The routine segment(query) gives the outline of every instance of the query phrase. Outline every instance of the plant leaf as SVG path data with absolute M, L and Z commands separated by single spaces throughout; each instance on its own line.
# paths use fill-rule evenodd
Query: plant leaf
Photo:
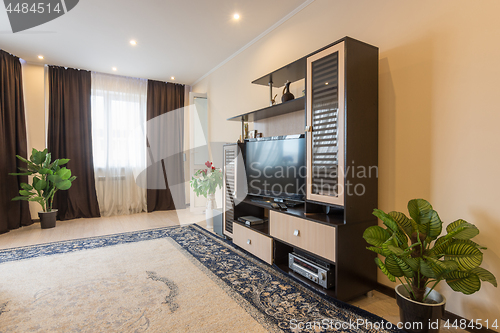
M 388 213 L 388 215 L 392 217 L 392 218 L 406 234 L 407 236 L 411 237 L 412 233 L 414 232 L 411 221 L 406 215 L 400 212 L 393 211 Z
M 58 165 L 60 166 L 66 164 L 71 160 L 69 159 L 59 159 L 58 161 Z
M 401 277 L 405 274 L 399 265 L 397 260 L 395 259 L 397 258 L 394 254 L 390 254 L 392 255 L 387 256 L 385 261 L 385 265 L 387 269 L 390 274 L 396 277 Z
M 476 247 L 469 243 L 465 242 L 461 240 L 456 240 L 446 248 L 445 253 L 445 260 L 452 260 L 456 261 L 459 266 L 459 270 L 470 270 L 477 267 L 482 263 L 483 255 L 481 251 Z
M 64 168 L 62 168 L 55 173 L 60 176 L 62 180 L 68 180 L 71 176 L 71 170 Z
M 34 188 L 30 185 L 26 183 L 21 183 L 20 186 L 23 189 L 29 191 L 33 189 Z
M 461 219 L 460 219 L 448 225 L 446 229 L 447 233 L 446 238 L 465 239 L 470 239 L 474 237 L 479 234 L 479 230 L 476 226 Z
M 385 256 L 383 249 L 379 247 L 371 246 L 372 247 L 367 247 L 367 249 L 381 255 Z
M 459 268 L 458 264 L 454 261 L 448 260 L 450 261 L 443 261 L 430 257 L 426 257 L 425 260 L 426 260 L 428 265 L 434 272 L 436 280 L 440 280 L 445 276 L 451 272 L 453 271 L 457 271 Z
M 56 188 L 60 190 L 68 190 L 71 186 L 71 182 L 68 180 L 65 180 L 55 183 Z
M 20 190 L 19 193 L 23 196 L 30 196 L 35 194 L 35 193 L 24 190 Z
M 445 236 L 443 236 L 438 238 L 434 244 L 433 248 L 431 249 L 429 254 L 432 256 L 436 257 L 438 259 L 442 257 L 445 253 L 446 248 L 452 243 L 452 241 L 445 238 Z
M 388 245 L 388 247 L 387 248 L 393 253 L 398 256 L 404 255 L 402 254 L 404 253 L 403 249 L 400 248 L 396 246 L 392 245 Z
M 18 201 L 22 200 L 26 201 L 30 198 L 29 197 L 23 196 L 17 196 L 12 199 L 10 200 L 14 201 Z
M 464 294 L 468 295 L 472 294 L 476 292 L 480 289 L 481 285 L 480 279 L 477 274 L 472 273 L 467 271 L 456 271 L 449 273 L 446 277 L 446 281 L 449 286 L 455 291 L 464 293 Z
M 400 258 L 415 272 L 417 272 L 420 266 L 419 265 L 420 258 L 419 258 L 403 257 L 405 258 Z
M 63 179 L 58 175 L 49 175 L 48 178 L 49 181 L 55 183 L 57 183 L 63 181 Z
M 412 269 L 405 261 L 400 258 L 396 256 L 394 256 L 394 258 L 405 276 L 409 278 L 413 278 L 414 277 L 414 273 Z
M 383 262 L 378 258 L 379 257 L 375 258 L 375 261 L 378 266 L 384 274 L 388 277 L 390 281 L 395 282 L 396 282 L 396 278 L 389 272 Z
M 429 278 L 436 278 L 436 276 L 433 270 L 426 261 L 427 260 L 421 259 L 420 262 L 420 272 L 425 276 Z
M 485 269 L 480 267 L 473 268 L 470 272 L 477 275 L 481 281 L 489 282 L 490 283 L 494 286 L 497 287 L 497 282 L 495 277 L 492 273 Z
M 378 246 L 382 246 L 382 244 L 386 242 L 391 236 L 391 234 L 385 229 L 379 226 L 371 226 L 365 230 L 363 234 L 363 238 L 371 245 Z
M 34 149 L 32 153 L 32 157 L 30 158 L 34 164 L 39 165 L 41 165 L 46 159 L 46 155 L 47 155 L 45 151 L 37 151 Z
M 377 209 L 374 209 L 373 213 L 371 213 L 382 220 L 384 225 L 387 226 L 388 230 L 396 235 L 398 241 L 397 245 L 401 245 L 404 249 L 408 247 L 408 239 L 405 234 L 403 230 L 400 227 L 389 214 L 387 214 L 381 210 Z
M 408 202 L 408 210 L 411 217 L 417 224 L 422 224 L 421 218 L 423 213 L 425 214 L 428 211 L 433 209 L 430 203 L 423 199 L 413 199 Z
M 40 180 L 38 181 L 34 184 L 34 188 L 38 191 L 42 191 L 47 186 L 47 182 L 44 180 Z

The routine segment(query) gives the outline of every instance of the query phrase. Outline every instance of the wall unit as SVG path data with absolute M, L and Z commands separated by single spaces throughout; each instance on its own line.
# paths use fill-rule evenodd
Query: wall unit
M 246 196 L 243 158 L 234 163 L 234 154 L 244 156 L 245 143 L 224 146 L 225 174 L 224 179 L 225 199 L 224 234 L 240 247 L 318 290 L 342 300 L 347 300 L 370 291 L 376 283 L 376 267 L 373 261 L 375 255 L 366 249 L 366 244 L 362 236 L 364 230 L 369 226 L 377 224 L 377 219 L 370 213 L 377 207 L 378 123 L 378 48 L 346 37 L 254 81 L 256 84 L 276 86 L 275 82 L 306 79 L 306 97 L 254 111 L 228 119 L 232 121 L 256 121 L 303 110 L 307 136 L 307 161 L 306 196 L 304 202 L 284 211 L 273 209 L 270 200 Z M 315 257 L 329 264 L 334 273 L 335 280 L 333 288 L 327 290 L 288 270 L 288 253 L 296 251 Z M 264 225 L 247 226 L 237 219 L 248 214 L 265 219 Z

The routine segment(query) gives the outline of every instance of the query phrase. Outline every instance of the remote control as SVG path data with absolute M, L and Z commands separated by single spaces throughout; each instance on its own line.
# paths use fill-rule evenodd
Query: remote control
M 286 204 L 282 203 L 279 203 L 279 208 L 280 206 L 281 210 L 287 210 L 287 208 Z
M 279 210 L 280 208 L 280 206 L 276 203 L 271 203 L 272 208 L 277 209 Z

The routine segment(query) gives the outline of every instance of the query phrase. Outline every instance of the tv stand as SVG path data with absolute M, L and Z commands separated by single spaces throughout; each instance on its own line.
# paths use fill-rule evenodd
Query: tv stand
M 224 145 L 224 235 L 241 248 L 315 289 L 338 299 L 346 301 L 371 291 L 376 286 L 377 274 L 374 259 L 376 255 L 366 249 L 367 244 L 362 237 L 366 228 L 377 224 L 377 219 L 370 213 L 378 206 L 377 197 L 378 193 L 377 178 L 357 179 L 354 172 L 344 172 L 348 167 L 365 166 L 378 166 L 378 48 L 347 37 L 293 62 L 293 66 L 287 65 L 253 82 L 257 84 L 267 85 L 266 78 L 285 77 L 291 82 L 306 78 L 306 97 L 234 117 L 228 120 L 251 121 L 280 117 L 303 110 L 308 125 L 305 129 L 307 138 L 307 163 L 306 196 L 302 202 L 247 196 L 245 192 L 244 161 L 246 142 Z M 288 270 L 288 253 L 299 251 L 330 264 L 335 279 L 333 288 L 325 289 Z M 243 216 L 253 216 L 264 219 L 264 224 L 248 226 L 237 220 Z M 337 175 L 318 175 L 313 172 L 314 165 L 326 165 L 330 172 L 340 170 Z M 349 186 L 360 184 L 365 191 L 361 194 L 348 192 Z M 274 209 L 270 203 L 283 202 L 288 203 L 287 210 Z M 332 192 L 325 184 L 337 184 L 337 190 Z M 340 193 L 338 185 L 345 187 L 346 192 Z

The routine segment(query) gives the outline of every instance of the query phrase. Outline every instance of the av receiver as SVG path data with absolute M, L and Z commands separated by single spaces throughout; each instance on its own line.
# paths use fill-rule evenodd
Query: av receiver
M 334 283 L 334 276 L 333 271 L 330 266 L 330 264 L 325 263 L 320 260 L 315 260 L 312 258 L 307 258 L 304 256 L 294 252 L 289 254 L 289 268 L 293 271 L 314 282 L 326 289 L 333 287 Z

